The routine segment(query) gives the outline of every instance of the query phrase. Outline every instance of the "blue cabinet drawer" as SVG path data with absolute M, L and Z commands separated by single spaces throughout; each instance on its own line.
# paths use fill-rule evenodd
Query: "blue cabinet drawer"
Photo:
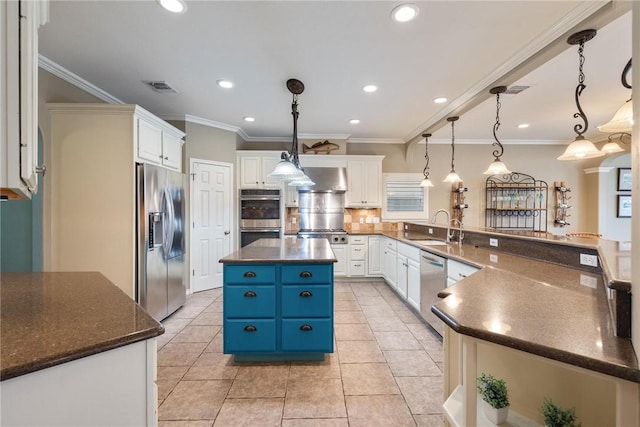
M 328 264 L 324 265 L 320 264 L 315 265 L 303 264 L 297 265 L 284 265 L 282 268 L 282 284 L 289 284 L 320 283 L 331 283 L 332 277 L 332 265 Z
M 224 346 L 224 354 L 247 352 L 274 352 L 276 349 L 276 334 L 275 319 L 238 319 L 236 320 L 225 320 L 223 332 Z
M 275 265 L 233 265 L 225 264 L 224 269 L 224 280 L 225 284 L 271 284 L 275 283 L 276 275 L 276 269 Z
M 310 352 L 320 352 L 329 353 L 333 352 L 333 334 L 332 319 L 282 319 L 282 351 Z
M 225 284 L 224 291 L 223 306 L 224 316 L 227 318 L 274 318 L 276 309 L 276 290 L 275 285 L 240 285 L 226 286 Z
M 330 285 L 288 285 L 282 287 L 281 299 L 282 303 L 281 312 L 283 317 L 331 317 L 332 313 L 332 298 Z

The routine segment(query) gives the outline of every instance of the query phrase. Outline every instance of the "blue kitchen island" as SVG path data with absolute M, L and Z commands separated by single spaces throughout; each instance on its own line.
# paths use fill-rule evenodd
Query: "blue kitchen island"
M 224 354 L 234 354 L 236 361 L 313 360 L 324 360 L 324 354 L 333 352 L 333 265 L 336 259 L 328 240 L 288 237 L 283 239 L 261 239 L 220 260 L 224 264 L 223 313 Z

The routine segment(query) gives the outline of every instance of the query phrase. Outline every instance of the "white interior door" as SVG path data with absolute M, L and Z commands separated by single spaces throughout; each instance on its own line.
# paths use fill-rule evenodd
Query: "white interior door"
M 217 261 L 231 252 L 232 244 L 232 215 L 233 211 L 232 200 L 232 171 L 233 165 L 227 163 L 213 162 L 204 160 L 190 159 L 191 192 L 191 237 L 190 241 L 191 279 L 191 290 L 195 292 L 223 286 L 223 275 L 222 264 Z

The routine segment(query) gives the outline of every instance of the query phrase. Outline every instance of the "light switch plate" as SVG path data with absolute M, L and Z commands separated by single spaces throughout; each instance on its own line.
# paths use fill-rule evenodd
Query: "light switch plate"
M 490 238 L 489 241 L 490 246 L 494 247 L 498 247 L 498 239 L 494 238 Z
M 432 228 L 428 228 L 428 234 L 432 235 L 433 234 L 433 230 Z
M 598 259 L 596 255 L 585 254 L 581 253 L 580 256 L 580 264 L 583 265 L 594 267 L 598 267 Z

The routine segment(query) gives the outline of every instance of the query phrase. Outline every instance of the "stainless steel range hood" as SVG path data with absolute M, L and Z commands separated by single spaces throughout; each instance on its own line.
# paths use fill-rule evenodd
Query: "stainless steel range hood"
M 346 168 L 340 167 L 305 167 L 304 171 L 307 175 L 316 184 L 313 186 L 302 186 L 298 187 L 298 192 L 345 192 L 347 189 L 347 179 Z

